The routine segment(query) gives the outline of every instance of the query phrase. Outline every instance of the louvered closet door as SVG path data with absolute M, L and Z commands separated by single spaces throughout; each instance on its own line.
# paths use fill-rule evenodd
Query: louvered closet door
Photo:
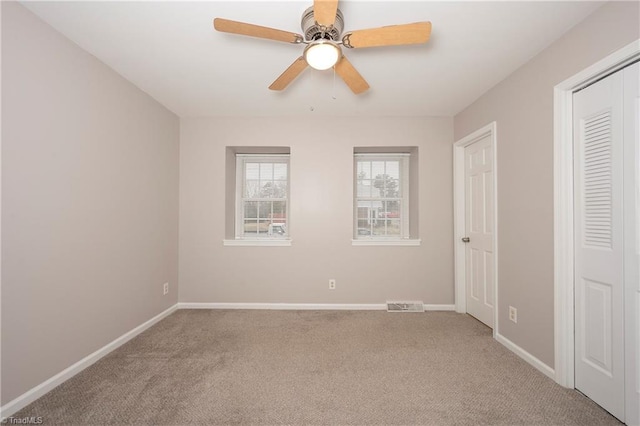
M 618 72 L 574 94 L 574 175 L 575 270 L 575 387 L 619 419 L 624 420 L 624 346 L 623 219 L 623 72 Z

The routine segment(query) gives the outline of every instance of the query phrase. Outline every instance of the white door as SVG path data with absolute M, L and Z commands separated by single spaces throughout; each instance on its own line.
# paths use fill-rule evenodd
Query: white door
M 494 309 L 494 286 L 493 209 L 493 152 L 491 144 L 491 136 L 487 136 L 465 148 L 465 227 L 466 231 L 465 258 L 466 302 L 467 312 L 488 326 L 493 328 Z
M 623 71 L 620 71 L 574 94 L 574 155 L 575 293 L 575 387 L 624 422 L 625 381 L 624 338 L 624 308 L 623 171 L 623 104 L 624 84 Z

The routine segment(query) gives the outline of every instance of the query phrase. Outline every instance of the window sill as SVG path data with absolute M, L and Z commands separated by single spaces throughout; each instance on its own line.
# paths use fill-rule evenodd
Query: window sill
M 421 239 L 407 239 L 389 240 L 377 239 L 352 239 L 352 246 L 421 246 Z
M 292 239 L 266 239 L 262 240 L 240 239 L 226 239 L 222 241 L 224 246 L 274 246 L 279 247 L 292 245 Z

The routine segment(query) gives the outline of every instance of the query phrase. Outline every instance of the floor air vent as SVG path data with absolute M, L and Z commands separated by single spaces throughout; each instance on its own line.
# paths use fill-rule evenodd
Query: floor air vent
M 423 302 L 419 301 L 408 302 L 404 301 L 387 301 L 387 312 L 424 312 L 424 306 Z

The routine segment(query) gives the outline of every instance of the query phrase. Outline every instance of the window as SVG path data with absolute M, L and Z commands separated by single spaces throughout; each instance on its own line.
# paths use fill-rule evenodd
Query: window
M 288 211 L 289 207 L 289 156 L 277 154 L 270 155 L 236 154 L 236 210 L 235 233 L 236 239 L 260 240 L 287 239 L 289 235 L 288 231 L 289 219 Z
M 355 157 L 354 220 L 355 225 L 354 240 L 400 240 L 409 238 L 409 153 L 356 153 Z

